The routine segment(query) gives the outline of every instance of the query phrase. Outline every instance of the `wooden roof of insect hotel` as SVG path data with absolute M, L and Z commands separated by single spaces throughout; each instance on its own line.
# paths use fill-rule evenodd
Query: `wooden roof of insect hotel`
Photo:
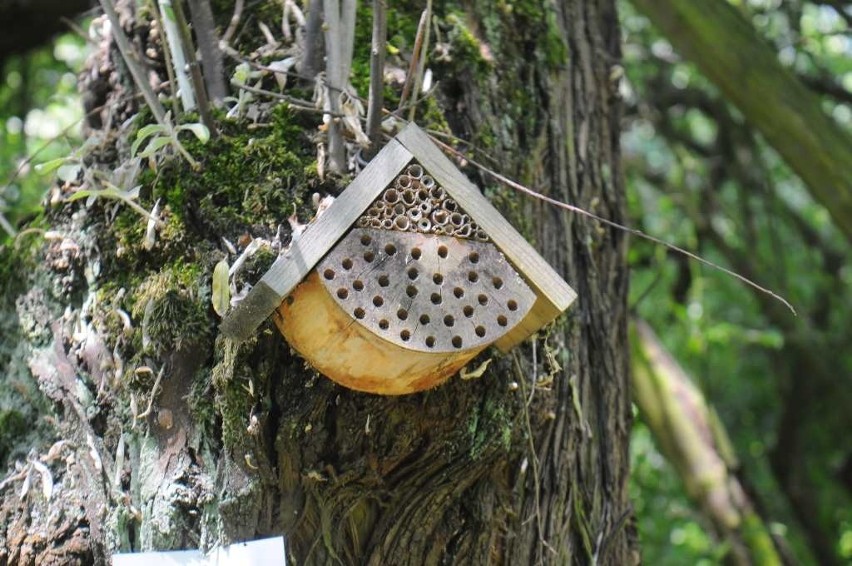
M 226 336 L 238 340 L 247 339 L 270 314 L 289 343 L 317 369 L 335 381 L 357 390 L 396 395 L 423 390 L 441 383 L 487 346 L 494 344 L 506 352 L 567 309 L 577 295 L 416 125 L 410 124 L 381 151 L 330 206 L 273 265 L 248 294 L 224 320 L 221 329 Z

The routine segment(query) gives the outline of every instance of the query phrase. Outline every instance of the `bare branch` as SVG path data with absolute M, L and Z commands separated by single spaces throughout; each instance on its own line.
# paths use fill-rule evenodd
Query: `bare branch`
M 165 126 L 165 110 L 157 98 L 151 86 L 141 65 L 139 57 L 131 45 L 121 26 L 118 16 L 110 0 L 98 0 L 110 22 L 113 37 L 133 78 L 158 123 Z
M 384 67 L 386 51 L 387 22 L 386 17 L 386 0 L 373 0 L 373 18 L 370 79 L 370 86 L 368 102 L 367 125 L 367 133 L 371 144 L 369 155 L 373 156 L 378 149 L 381 141 L 381 127 L 382 110 L 384 102 L 383 94 L 384 84 Z
M 166 37 L 169 49 L 172 55 L 172 61 L 183 110 L 187 112 L 194 110 L 196 105 L 192 84 L 188 74 L 186 56 L 181 44 L 182 40 L 179 25 L 176 19 L 176 10 L 171 0 L 158 0 L 161 14 L 162 32 Z
M 211 136 L 215 138 L 218 134 L 218 130 L 212 117 L 210 110 L 209 101 L 204 82 L 202 78 L 201 71 L 195 52 L 187 23 L 180 0 L 174 6 L 174 14 L 180 35 L 180 42 L 182 46 L 186 57 L 188 57 L 188 63 L 194 94 L 198 104 L 199 113 L 202 121 L 209 131 Z
M 305 30 L 304 51 L 299 70 L 301 74 L 311 77 L 315 77 L 318 73 L 320 67 L 319 62 L 322 56 L 322 48 L 323 46 L 321 28 L 322 30 L 322 4 L 321 0 L 311 0 Z
M 227 88 L 224 78 L 224 70 L 221 52 L 216 35 L 215 25 L 209 0 L 188 0 L 191 18 L 202 59 L 204 72 L 203 76 L 209 97 L 215 102 L 221 102 L 227 95 Z
M 226 30 L 221 39 L 221 43 L 227 45 L 232 38 L 240 21 L 244 5 L 244 0 L 236 0 L 233 14 Z

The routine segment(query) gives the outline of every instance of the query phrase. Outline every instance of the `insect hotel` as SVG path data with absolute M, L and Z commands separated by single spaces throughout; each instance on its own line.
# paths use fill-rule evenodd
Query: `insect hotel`
M 339 384 L 357 390 L 388 395 L 412 393 L 434 387 L 449 378 L 481 351 L 492 344 L 506 352 L 566 310 L 577 295 L 416 125 L 411 124 L 390 141 L 330 206 L 273 265 L 222 323 L 222 333 L 235 340 L 246 340 L 270 314 L 288 343 L 319 371 Z

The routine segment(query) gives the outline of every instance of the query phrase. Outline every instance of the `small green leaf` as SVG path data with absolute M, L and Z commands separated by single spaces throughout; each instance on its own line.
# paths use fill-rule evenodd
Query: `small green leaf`
M 476 368 L 470 371 L 465 366 L 460 372 L 460 378 L 463 380 L 467 380 L 479 378 L 482 376 L 488 367 L 492 360 L 492 357 L 483 362 Z
M 152 138 L 146 147 L 138 156 L 142 158 L 147 158 L 152 156 L 160 149 L 171 142 L 171 139 L 167 137 L 156 137 Z
M 203 145 L 208 141 L 210 137 L 210 133 L 208 128 L 204 125 L 200 123 L 193 123 L 191 124 L 187 124 L 181 125 L 176 128 L 179 130 L 188 130 L 192 132 L 198 139 Z
M 34 168 L 35 171 L 40 174 L 47 174 L 52 172 L 56 170 L 64 164 L 69 159 L 67 156 L 47 161 L 43 163 L 37 164 Z
M 131 147 L 131 156 L 135 156 L 138 149 L 147 138 L 155 134 L 165 133 L 167 131 L 165 127 L 159 124 L 150 124 L 143 127 L 137 132 L 136 139 Z
M 116 187 L 111 186 L 103 189 L 82 189 L 67 197 L 67 201 L 72 202 L 83 198 L 92 197 L 96 197 L 111 198 L 126 201 L 130 200 L 129 195 Z
M 229 272 L 229 266 L 227 260 L 223 259 L 214 267 L 212 286 L 212 303 L 214 311 L 221 317 L 224 317 L 230 303 Z

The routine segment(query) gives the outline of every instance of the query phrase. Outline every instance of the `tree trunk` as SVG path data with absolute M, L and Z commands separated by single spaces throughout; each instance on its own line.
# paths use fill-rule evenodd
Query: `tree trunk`
M 479 380 L 457 379 L 424 394 L 383 398 L 347 390 L 305 368 L 268 321 L 250 341 L 237 346 L 218 335 L 209 297 L 212 268 L 225 254 L 222 237 L 236 243 L 243 233 L 272 237 L 277 224 L 315 190 L 340 190 L 316 178 L 313 145 L 305 131 L 316 126 L 315 114 L 297 116 L 260 104 L 263 125 L 222 121 L 222 135 L 205 146 L 188 141 L 185 146 L 203 165 L 197 174 L 175 159 L 142 175 L 141 204 L 149 210 L 161 198 L 164 224 L 151 250 L 144 246 L 145 221 L 122 204 L 104 198 L 64 204 L 49 215 L 51 239 L 33 250 L 37 261 L 25 289 L 16 289 L 14 335 L 3 333 L 10 368 L 31 371 L 54 413 L 49 418 L 41 401 L 33 401 L 55 436 L 33 442 L 41 455 L 60 437 L 54 458 L 41 457 L 53 475 L 50 501 L 35 487 L 19 500 L 23 477 L 7 482 L 2 489 L 0 563 L 27 563 L 59 555 L 58 563 L 103 563 L 112 552 L 196 547 L 282 534 L 294 563 L 401 564 L 630 564 L 638 561 L 626 488 L 630 415 L 627 362 L 625 241 L 620 233 L 505 191 L 475 169 L 466 169 L 580 295 L 567 317 L 504 357 L 489 351 L 494 361 Z M 440 85 L 435 97 L 421 101 L 420 125 L 441 124 L 485 151 L 470 156 L 545 193 L 618 222 L 623 218 L 623 188 L 619 162 L 617 72 L 620 42 L 613 0 L 547 2 L 543 0 L 496 7 L 490 2 L 472 2 L 437 13 L 449 56 L 431 63 Z M 120 67 L 109 81 L 103 124 L 116 128 L 86 164 L 114 174 L 132 138 L 118 128 L 133 103 Z M 246 279 L 257 280 L 263 259 L 251 261 Z M 388 22 L 417 21 L 418 14 L 401 11 Z M 53 201 L 62 201 L 75 187 L 55 187 Z M 43 485 L 39 466 L 31 466 L 34 486 Z M 28 256 L 22 247 L 7 270 Z M 21 399 L 32 399 L 22 376 Z M 9 453 L 20 458 L 26 453 L 19 444 Z

